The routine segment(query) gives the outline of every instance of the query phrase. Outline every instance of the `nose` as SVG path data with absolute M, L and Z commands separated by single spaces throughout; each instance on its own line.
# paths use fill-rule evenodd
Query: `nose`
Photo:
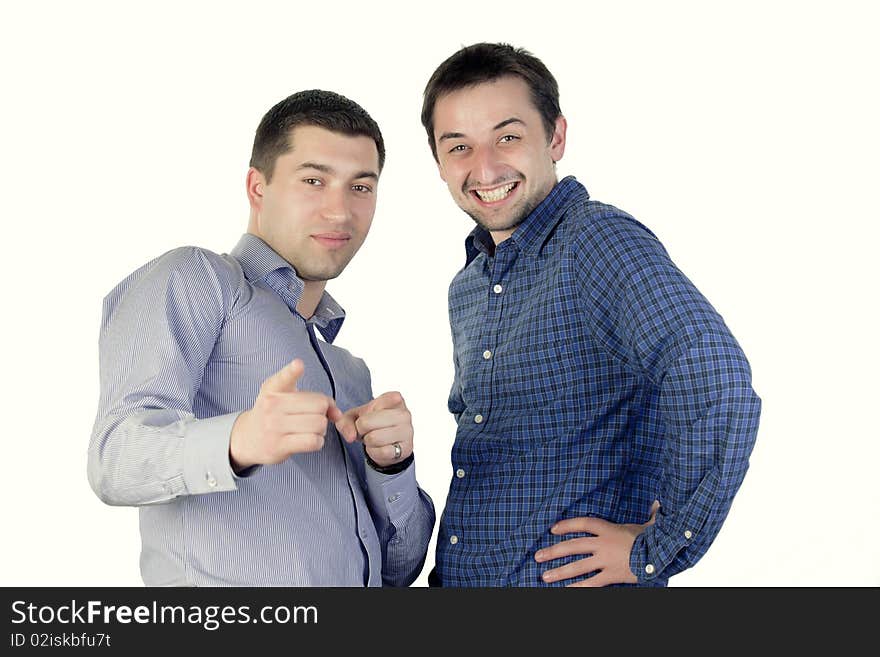
M 473 161 L 473 166 L 471 172 L 471 176 L 474 182 L 483 185 L 491 185 L 503 178 L 503 174 L 505 168 L 494 148 L 490 147 L 482 147 L 474 150 Z
M 351 214 L 350 201 L 348 191 L 345 187 L 337 188 L 332 188 L 328 187 L 323 197 L 322 216 L 329 221 L 338 222 L 345 222 L 350 218 Z

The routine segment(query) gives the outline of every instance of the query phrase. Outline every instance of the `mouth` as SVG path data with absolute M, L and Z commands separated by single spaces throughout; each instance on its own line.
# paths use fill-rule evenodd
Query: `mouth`
M 346 245 L 351 238 L 350 234 L 335 232 L 327 232 L 324 233 L 310 235 L 314 240 L 326 248 L 333 249 L 341 248 Z
M 474 189 L 470 190 L 470 194 L 478 200 L 483 205 L 490 205 L 499 204 L 506 200 L 519 186 L 519 181 L 514 181 L 489 189 Z

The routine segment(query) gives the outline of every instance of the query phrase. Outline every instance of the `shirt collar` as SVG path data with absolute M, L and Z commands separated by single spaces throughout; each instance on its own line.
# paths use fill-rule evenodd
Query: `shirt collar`
M 304 288 L 303 282 L 289 263 L 260 238 L 250 233 L 245 233 L 230 253 L 240 264 L 247 280 L 252 283 L 262 282 L 279 294 L 291 310 L 295 312 Z M 314 325 L 328 343 L 332 343 L 339 331 L 345 318 L 345 311 L 325 290 L 312 317 L 307 319 L 307 323 Z
M 589 199 L 588 191 L 572 176 L 567 176 L 555 185 L 550 192 L 516 229 L 509 239 L 524 253 L 535 254 L 540 250 L 550 233 L 562 218 L 571 200 L 582 195 Z M 490 255 L 494 250 L 494 242 L 490 233 L 478 225 L 469 235 L 465 242 L 468 265 L 480 252 Z

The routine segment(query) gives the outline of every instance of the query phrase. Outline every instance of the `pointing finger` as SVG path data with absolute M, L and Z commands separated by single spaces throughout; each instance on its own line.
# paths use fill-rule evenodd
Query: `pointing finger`
M 295 359 L 277 372 L 266 379 L 261 386 L 261 391 L 268 392 L 296 392 L 299 379 L 303 376 L 304 368 L 303 361 L 299 359 Z

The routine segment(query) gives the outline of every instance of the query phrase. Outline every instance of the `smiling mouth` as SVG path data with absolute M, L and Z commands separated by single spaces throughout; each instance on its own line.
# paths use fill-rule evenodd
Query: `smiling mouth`
M 506 199 L 518 185 L 518 182 L 513 182 L 488 190 L 475 189 L 470 192 L 484 203 L 495 203 Z

